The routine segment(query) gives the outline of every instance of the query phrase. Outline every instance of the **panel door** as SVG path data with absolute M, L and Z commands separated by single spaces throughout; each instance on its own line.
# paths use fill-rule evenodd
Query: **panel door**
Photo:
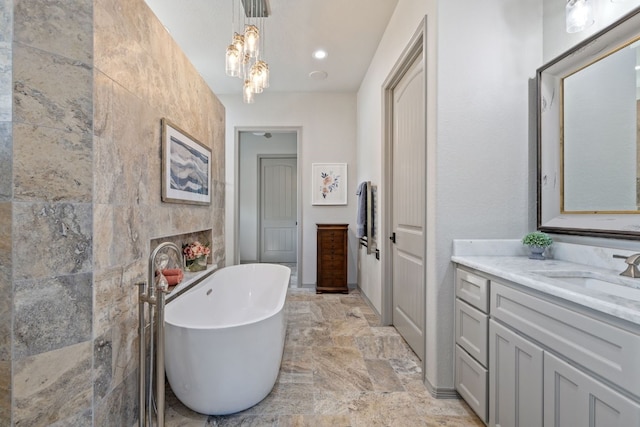
M 489 320 L 489 425 L 499 427 L 541 427 L 543 423 L 543 350 L 539 347 L 493 320 Z
M 640 426 L 640 406 L 626 397 L 551 354 L 544 352 L 544 405 L 545 409 L 544 422 L 545 427 L 574 427 L 578 426 L 601 427 L 621 427 Z
M 392 225 L 395 238 L 392 253 L 392 272 L 393 324 L 421 360 L 424 356 L 425 290 L 425 187 L 425 108 L 424 63 L 420 55 L 412 65 L 393 91 L 392 185 Z
M 295 263 L 297 256 L 297 158 L 261 158 L 261 200 L 260 207 L 261 227 L 260 262 L 270 262 Z

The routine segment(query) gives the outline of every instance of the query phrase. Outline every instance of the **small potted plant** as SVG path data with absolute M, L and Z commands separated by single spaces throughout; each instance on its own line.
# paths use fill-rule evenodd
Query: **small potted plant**
M 551 237 L 543 232 L 537 231 L 529 233 L 523 237 L 522 242 L 525 245 L 529 246 L 531 253 L 529 258 L 533 259 L 544 260 L 544 252 L 546 248 L 552 245 L 553 241 Z

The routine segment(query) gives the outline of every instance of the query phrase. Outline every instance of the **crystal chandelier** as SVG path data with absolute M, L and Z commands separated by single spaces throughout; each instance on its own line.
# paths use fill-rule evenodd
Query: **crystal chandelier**
M 567 33 L 574 33 L 582 31 L 590 26 L 594 23 L 593 10 L 591 2 L 593 0 L 567 0 L 565 11 L 566 29 Z
M 243 83 L 243 102 L 248 103 L 254 103 L 254 94 L 259 94 L 269 86 L 269 68 L 267 63 L 262 59 L 264 55 L 265 35 L 264 19 L 268 16 L 268 9 L 267 0 L 232 0 L 233 4 L 232 29 L 232 40 L 226 51 L 225 71 L 228 76 L 240 78 Z

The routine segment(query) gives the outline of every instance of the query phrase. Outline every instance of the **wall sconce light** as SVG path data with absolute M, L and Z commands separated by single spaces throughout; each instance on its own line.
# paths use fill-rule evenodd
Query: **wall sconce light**
M 592 5 L 592 0 L 567 0 L 566 9 L 566 29 L 567 33 L 574 33 L 582 31 L 591 26 L 594 22 L 593 10 Z

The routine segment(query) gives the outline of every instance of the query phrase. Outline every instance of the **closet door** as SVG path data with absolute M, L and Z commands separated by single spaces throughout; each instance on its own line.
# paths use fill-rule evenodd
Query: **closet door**
M 393 229 L 392 274 L 393 324 L 420 359 L 424 359 L 425 347 L 424 329 L 425 321 L 425 268 L 424 264 L 425 248 L 425 223 L 426 219 L 425 186 L 425 116 L 424 61 L 419 54 L 393 91 L 392 190 L 392 225 Z

